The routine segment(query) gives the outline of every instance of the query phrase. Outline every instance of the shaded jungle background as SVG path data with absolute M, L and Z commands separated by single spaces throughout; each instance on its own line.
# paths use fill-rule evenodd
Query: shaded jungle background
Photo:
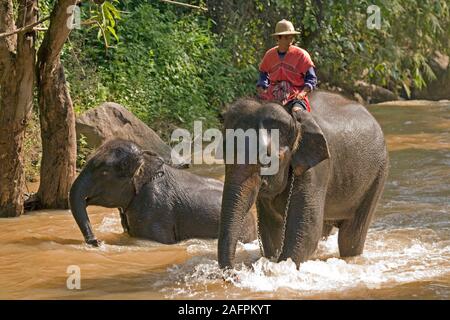
M 302 33 L 295 43 L 309 51 L 318 68 L 320 87 L 335 90 L 357 99 L 373 102 L 420 96 L 434 88 L 438 71 L 435 62 L 449 57 L 450 25 L 448 1 L 431 0 L 421 1 L 406 0 L 384 1 L 346 1 L 314 0 L 192 1 L 188 3 L 206 7 L 208 11 L 191 9 L 154 0 L 123 0 L 110 2 L 118 10 L 107 37 L 107 47 L 98 29 L 85 26 L 73 31 L 63 50 L 62 59 L 75 109 L 77 115 L 106 101 L 114 101 L 124 105 L 158 133 L 167 141 L 171 131 L 177 127 L 191 128 L 195 119 L 205 120 L 211 127 L 219 125 L 221 108 L 237 97 L 254 94 L 258 64 L 265 51 L 276 43 L 270 36 L 277 21 L 283 18 L 289 18 Z M 31 120 L 26 145 L 28 149 L 27 177 L 31 180 L 39 170 L 39 138 L 37 124 Z M 369 15 L 367 9 L 372 4 L 380 7 L 381 29 L 368 29 L 367 22 Z M 91 3 L 81 4 L 81 16 L 91 16 Z M 79 165 L 83 162 L 83 141 L 79 141 Z M 43 13 L 52 1 L 40 1 Z

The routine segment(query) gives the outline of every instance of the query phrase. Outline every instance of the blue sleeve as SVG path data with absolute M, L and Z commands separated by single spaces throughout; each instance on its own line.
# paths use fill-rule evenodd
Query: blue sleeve
M 315 71 L 313 67 L 312 67 L 306 72 L 305 79 L 305 86 L 307 86 L 309 87 L 311 91 L 315 89 L 317 85 L 317 77 L 315 73 Z
M 263 87 L 261 88 L 267 89 L 269 85 L 268 73 L 266 72 L 260 72 L 259 79 L 257 83 L 257 87 Z

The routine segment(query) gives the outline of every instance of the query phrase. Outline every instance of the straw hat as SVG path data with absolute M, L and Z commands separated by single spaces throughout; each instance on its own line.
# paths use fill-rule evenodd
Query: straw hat
M 300 34 L 300 32 L 296 31 L 293 25 L 290 21 L 283 19 L 277 23 L 275 29 L 275 33 L 272 34 L 272 36 L 287 35 L 293 35 Z

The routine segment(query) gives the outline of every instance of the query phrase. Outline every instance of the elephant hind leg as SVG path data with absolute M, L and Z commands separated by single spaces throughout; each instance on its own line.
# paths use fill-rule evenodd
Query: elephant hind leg
M 384 173 L 381 173 L 375 180 L 357 209 L 352 219 L 342 221 L 339 226 L 338 239 L 339 251 L 341 257 L 350 257 L 362 254 L 368 229 L 370 224 L 378 202 L 381 196 L 383 190 L 385 178 Z
M 121 208 L 119 208 L 119 212 L 121 220 L 121 224 L 125 233 L 130 233 L 130 230 L 128 222 L 127 217 L 123 209 Z
M 324 224 L 322 230 L 322 239 L 326 240 L 330 235 L 334 226 L 334 224 L 330 222 L 324 222 Z

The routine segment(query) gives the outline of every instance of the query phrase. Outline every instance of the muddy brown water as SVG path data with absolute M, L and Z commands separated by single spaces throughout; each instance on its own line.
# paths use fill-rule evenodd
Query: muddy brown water
M 236 271 L 239 280 L 224 282 L 216 258 L 217 240 L 189 240 L 176 245 L 163 245 L 150 241 L 131 238 L 123 234 L 117 210 L 94 207 L 88 209 L 97 236 L 106 242 L 101 248 L 91 248 L 85 245 L 72 217 L 68 210 L 40 211 L 17 218 L 0 220 L 0 299 L 255 299 L 450 299 L 450 103 L 422 102 L 405 106 L 386 105 L 369 108 L 382 125 L 390 151 L 391 169 L 383 197 L 370 230 L 363 255 L 345 260 L 339 258 L 336 234 L 321 243 L 313 259 L 301 265 L 298 271 L 290 260 L 278 264 L 260 257 L 257 242 L 238 246 Z M 79 266 L 81 290 L 67 289 L 68 266 Z M 223 166 L 200 166 L 189 169 L 197 173 L 223 179 Z

